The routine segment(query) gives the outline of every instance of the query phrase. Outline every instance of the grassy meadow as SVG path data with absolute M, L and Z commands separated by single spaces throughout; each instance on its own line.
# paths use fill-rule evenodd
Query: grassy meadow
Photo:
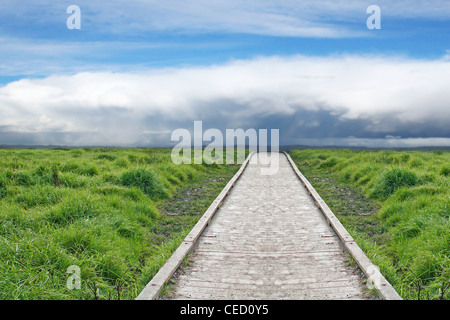
M 297 166 L 316 189 L 368 256 L 377 266 L 404 299 L 450 299 L 450 151 L 368 151 L 337 149 L 307 149 L 289 151 Z
M 171 162 L 170 150 L 158 149 L 0 149 L 0 299 L 134 299 L 177 247 L 207 208 L 238 169 L 240 165 L 176 165 Z M 73 283 L 68 272 L 70 266 L 78 266 L 81 277 L 80 289 L 68 290 L 67 282 Z
M 240 165 L 176 165 L 171 162 L 170 149 L 0 149 L 0 299 L 134 299 L 170 256 L 225 185 L 238 169 Z M 291 157 L 370 258 L 375 263 L 404 299 L 450 299 L 450 151 L 370 151 L 335 149 L 289 150 Z M 67 284 L 71 274 L 67 272 L 70 266 L 79 266 L 81 277 L 81 289 L 68 290 Z

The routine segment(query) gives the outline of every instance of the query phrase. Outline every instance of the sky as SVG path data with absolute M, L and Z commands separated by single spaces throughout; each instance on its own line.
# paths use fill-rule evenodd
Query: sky
M 184 128 L 193 132 L 194 121 L 202 120 L 204 129 L 279 129 L 280 145 L 393 147 L 450 146 L 450 1 L 386 0 L 365 1 L 357 0 L 250 0 L 244 1 L 190 0 L 112 0 L 106 1 L 88 0 L 32 0 L 18 6 L 17 0 L 1 0 L 0 5 L 0 145 L 135 146 L 172 146 L 171 134 L 175 129 Z M 374 12 L 366 10 L 373 4 L 380 8 L 380 29 L 369 29 L 367 23 Z M 72 5 L 80 7 L 80 29 L 68 28 L 74 12 L 66 10 Z

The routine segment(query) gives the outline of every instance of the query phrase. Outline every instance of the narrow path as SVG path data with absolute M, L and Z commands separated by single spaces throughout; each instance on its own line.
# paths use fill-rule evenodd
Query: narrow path
M 262 175 L 258 157 L 264 157 L 264 154 L 255 154 L 249 164 L 224 202 L 200 237 L 190 257 L 190 264 L 177 274 L 177 280 L 170 298 L 175 299 L 363 299 L 369 298 L 355 269 L 348 265 L 347 258 L 336 234 L 328 224 L 290 165 L 285 155 L 279 154 L 279 169 L 276 175 Z

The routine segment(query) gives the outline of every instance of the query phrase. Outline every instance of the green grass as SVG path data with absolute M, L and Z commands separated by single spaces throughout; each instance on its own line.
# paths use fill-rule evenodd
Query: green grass
M 170 256 L 207 208 L 238 169 L 239 165 L 176 165 L 171 163 L 170 150 L 150 149 L 0 149 L 0 299 L 134 299 Z M 73 265 L 79 266 L 81 273 L 81 288 L 72 290 L 67 289 L 68 268 Z
M 289 150 L 291 156 L 301 171 L 310 181 L 373 262 L 379 266 L 382 272 L 404 299 L 450 299 L 450 151 L 365 151 L 337 149 Z

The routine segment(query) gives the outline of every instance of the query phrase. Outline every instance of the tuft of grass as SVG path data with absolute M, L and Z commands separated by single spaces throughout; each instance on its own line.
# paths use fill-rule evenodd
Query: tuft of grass
M 89 195 L 83 195 L 85 196 L 70 198 L 50 210 L 47 216 L 47 220 L 52 223 L 59 224 L 67 225 L 73 222 L 78 219 L 88 219 L 94 217 L 100 213 L 100 210 L 96 202 L 91 199 Z
M 374 189 L 372 195 L 376 197 L 386 197 L 391 195 L 399 189 L 403 187 L 410 187 L 414 186 L 418 183 L 418 179 L 417 175 L 413 172 L 407 169 L 398 168 L 394 168 L 387 171 L 381 174 L 379 181 L 377 185 Z
M 450 165 L 446 164 L 447 165 L 443 165 L 440 169 L 439 174 L 446 177 L 450 175 Z
M 117 158 L 115 157 L 117 156 L 105 153 L 103 153 L 101 154 L 97 156 L 96 155 L 96 159 L 102 160 L 103 159 L 110 160 L 108 161 L 113 161 Z
M 136 187 L 142 190 L 146 194 L 154 199 L 160 198 L 158 199 L 168 198 L 168 193 L 156 172 L 145 169 L 133 169 L 127 171 L 123 173 L 120 179 L 122 185 L 129 187 Z
M 330 158 L 321 163 L 319 167 L 322 168 L 330 168 L 335 166 L 338 162 L 336 158 L 332 157 L 333 158 Z

